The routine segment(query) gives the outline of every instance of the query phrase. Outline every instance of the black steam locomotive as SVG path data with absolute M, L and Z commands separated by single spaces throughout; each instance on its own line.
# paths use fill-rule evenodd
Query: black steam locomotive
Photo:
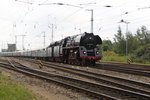
M 79 34 L 74 36 L 68 37 L 65 38 L 60 41 L 55 42 L 51 44 L 48 46 L 46 51 L 48 51 L 47 55 L 47 60 L 55 61 L 58 62 L 62 62 L 66 63 L 73 64 L 83 65 L 90 64 L 94 65 L 96 61 L 102 58 L 102 51 L 100 46 L 102 43 L 102 42 L 101 38 L 97 35 L 93 35 L 93 33 L 82 33 L 84 34 Z

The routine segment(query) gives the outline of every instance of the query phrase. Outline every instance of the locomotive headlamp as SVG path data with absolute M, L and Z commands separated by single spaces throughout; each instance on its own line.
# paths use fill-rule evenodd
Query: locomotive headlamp
M 88 38 L 91 40 L 92 38 L 93 37 Z
M 77 51 L 73 52 L 76 54 L 77 54 Z
M 86 54 L 86 51 L 83 51 L 83 54 Z
M 97 56 L 99 53 L 99 51 L 96 51 Z

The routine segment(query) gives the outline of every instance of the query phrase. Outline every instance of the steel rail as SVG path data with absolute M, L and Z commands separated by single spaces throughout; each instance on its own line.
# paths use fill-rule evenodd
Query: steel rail
M 96 66 L 93 68 L 99 69 L 108 70 L 120 72 L 131 74 L 143 76 L 150 77 L 150 72 L 137 69 L 131 68 L 127 68 L 119 66 L 111 65 L 106 65 L 108 66 L 102 65 L 98 65 L 100 66 Z
M 150 71 L 150 65 L 146 65 L 132 64 L 120 63 L 106 62 L 108 63 L 102 62 L 98 62 L 95 64 L 105 66 L 110 66 L 110 65 L 115 67 L 119 67 L 117 66 L 131 69 L 134 69 L 146 71 Z

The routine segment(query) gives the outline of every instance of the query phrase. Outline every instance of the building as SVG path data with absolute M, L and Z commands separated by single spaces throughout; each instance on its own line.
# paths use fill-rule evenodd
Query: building
M 16 51 L 16 44 L 8 44 L 8 47 L 7 52 L 11 52 Z
M 3 49 L 0 51 L 4 52 L 7 52 L 7 49 Z

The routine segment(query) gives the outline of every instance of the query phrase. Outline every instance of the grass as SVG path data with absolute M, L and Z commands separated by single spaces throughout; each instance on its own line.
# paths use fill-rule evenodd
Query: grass
M 126 57 L 124 56 L 120 56 L 117 54 L 111 51 L 106 51 L 104 52 L 103 53 L 103 57 L 101 61 L 106 62 L 120 62 L 125 63 L 126 61 Z
M 7 77 L 0 75 L 0 100 L 37 100 L 36 96 L 29 91 L 25 88 L 23 88 L 23 86 L 21 84 L 17 83 L 13 80 L 8 77 Z
M 126 56 L 120 56 L 114 52 L 112 51 L 103 51 L 103 57 L 101 61 L 104 62 L 114 62 L 119 63 L 117 62 L 122 63 L 126 63 Z M 133 64 L 137 64 L 146 65 L 150 65 L 150 62 L 143 63 L 135 62 L 130 62 Z M 132 59 L 131 58 L 131 60 L 132 60 Z

